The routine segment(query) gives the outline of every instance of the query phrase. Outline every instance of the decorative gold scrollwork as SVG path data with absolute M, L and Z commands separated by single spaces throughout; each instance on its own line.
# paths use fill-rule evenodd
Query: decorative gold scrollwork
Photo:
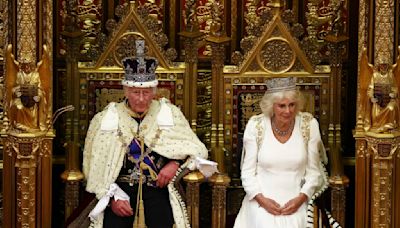
M 257 57 L 257 60 L 262 68 L 268 72 L 272 73 L 277 74 L 283 73 L 289 71 L 294 64 L 296 59 L 296 55 L 293 51 L 289 45 L 289 42 L 285 39 L 279 37 L 275 37 L 267 40 L 264 44 L 260 52 Z

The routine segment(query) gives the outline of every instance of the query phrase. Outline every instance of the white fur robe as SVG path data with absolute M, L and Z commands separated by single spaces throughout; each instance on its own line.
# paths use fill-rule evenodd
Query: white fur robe
M 87 134 L 83 156 L 83 170 L 87 182 L 86 189 L 88 192 L 95 193 L 98 200 L 107 193 L 110 185 L 116 181 L 123 163 L 127 148 L 137 131 L 138 124 L 130 115 L 130 109 L 126 106 L 125 101 L 117 104 L 113 103 L 108 106 L 105 110 L 95 115 L 90 124 Z M 169 103 L 167 105 L 171 108 L 174 125 L 168 129 L 160 129 L 157 122 L 157 117 L 161 106 L 159 101 L 153 101 L 150 106 L 148 112 L 140 125 L 139 135 L 144 138 L 145 144 L 157 153 L 170 159 L 178 159 L 182 160 L 187 159 L 181 168 L 185 168 L 194 169 L 194 157 L 206 158 L 208 153 L 207 149 L 194 133 L 190 127 L 188 122 L 180 110 L 175 106 Z M 171 182 L 168 187 L 175 223 L 177 228 L 183 228 L 190 227 L 186 211 L 185 205 L 177 191 Z M 118 130 L 101 130 L 100 125 L 110 106 L 112 106 L 118 115 Z M 96 221 L 92 221 L 91 227 L 103 227 L 103 221 L 104 215 L 102 212 Z

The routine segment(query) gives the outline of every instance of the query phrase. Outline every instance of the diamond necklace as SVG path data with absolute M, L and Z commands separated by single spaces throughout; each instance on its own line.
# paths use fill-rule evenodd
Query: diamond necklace
M 280 130 L 276 125 L 274 119 L 271 119 L 271 123 L 273 130 L 277 135 L 281 136 L 285 136 L 291 132 L 293 130 L 294 126 L 294 121 L 295 120 L 291 121 L 291 123 L 288 129 L 284 131 Z

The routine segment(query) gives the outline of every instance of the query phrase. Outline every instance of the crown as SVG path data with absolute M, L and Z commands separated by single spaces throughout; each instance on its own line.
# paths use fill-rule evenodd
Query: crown
M 277 92 L 286 91 L 296 90 L 296 79 L 293 77 L 288 77 L 284 78 L 273 78 L 269 79 L 266 81 L 267 89 L 266 93 L 273 93 Z
M 158 83 L 155 72 L 157 68 L 158 64 L 158 60 L 152 57 L 148 57 L 144 55 L 145 45 L 145 40 L 135 40 L 136 50 L 136 57 L 127 57 L 122 60 L 123 67 L 125 72 L 125 77 L 122 81 L 122 85 L 130 87 L 157 87 Z

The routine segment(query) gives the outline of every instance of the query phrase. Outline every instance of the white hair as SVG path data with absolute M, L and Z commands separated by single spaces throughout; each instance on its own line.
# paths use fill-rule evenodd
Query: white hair
M 304 104 L 304 98 L 301 92 L 297 90 L 291 90 L 287 91 L 283 91 L 271 93 L 265 93 L 263 97 L 260 102 L 260 106 L 263 113 L 268 116 L 271 117 L 273 116 L 273 104 L 284 99 L 288 99 L 294 102 L 295 104 L 295 111 L 296 115 L 301 109 L 302 111 Z

